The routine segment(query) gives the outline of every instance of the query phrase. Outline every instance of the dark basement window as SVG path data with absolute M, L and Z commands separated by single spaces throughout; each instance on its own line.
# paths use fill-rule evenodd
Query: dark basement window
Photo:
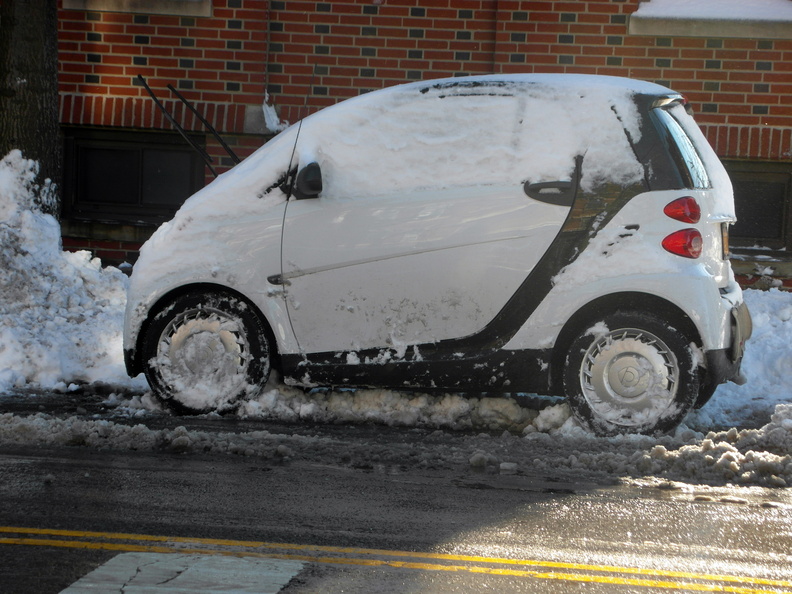
M 734 247 L 751 247 L 755 246 L 792 251 L 792 163 L 745 161 L 724 161 L 724 165 L 729 173 L 734 190 L 736 211 L 738 222 L 730 229 L 730 241 Z
M 65 128 L 63 211 L 63 218 L 86 221 L 143 224 L 157 224 L 170 219 L 185 200 L 204 185 L 204 162 L 178 133 L 122 131 L 90 128 Z M 200 135 L 191 135 L 198 145 L 205 146 L 205 138 Z

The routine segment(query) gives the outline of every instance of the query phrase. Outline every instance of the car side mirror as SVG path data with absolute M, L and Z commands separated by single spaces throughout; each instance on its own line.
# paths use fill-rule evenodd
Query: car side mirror
M 323 189 L 321 168 L 318 163 L 312 162 L 301 169 L 297 174 L 292 195 L 297 199 L 317 198 Z

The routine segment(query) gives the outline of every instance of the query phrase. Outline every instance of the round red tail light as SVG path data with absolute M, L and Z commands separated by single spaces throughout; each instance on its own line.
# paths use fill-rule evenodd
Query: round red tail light
M 669 235 L 662 241 L 662 245 L 665 250 L 671 253 L 682 257 L 695 259 L 699 257 L 702 251 L 703 245 L 703 240 L 700 232 L 696 229 L 691 228 L 678 231 Z
M 699 222 L 701 215 L 701 209 L 694 197 L 686 196 L 677 199 L 666 205 L 663 212 L 670 218 L 686 223 L 694 224 Z

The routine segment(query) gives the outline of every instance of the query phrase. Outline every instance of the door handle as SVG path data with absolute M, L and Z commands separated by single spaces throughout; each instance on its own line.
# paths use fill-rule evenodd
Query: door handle
M 524 182 L 523 190 L 531 198 L 548 204 L 571 207 L 576 197 L 582 174 L 582 166 L 584 155 L 577 155 L 574 160 L 575 163 L 574 168 L 573 179 L 569 181 L 562 181 L 538 182 L 532 183 L 529 181 Z
M 524 191 L 530 198 L 550 204 L 562 206 L 572 206 L 575 197 L 576 189 L 575 185 L 570 181 L 563 181 L 541 182 L 531 183 L 527 180 L 524 185 Z

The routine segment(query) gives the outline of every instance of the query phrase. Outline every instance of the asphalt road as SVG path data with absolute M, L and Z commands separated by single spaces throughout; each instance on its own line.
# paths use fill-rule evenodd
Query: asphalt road
M 792 495 L 786 490 L 715 488 L 664 483 L 644 484 L 539 475 L 523 469 L 519 474 L 475 472 L 470 468 L 419 468 L 408 465 L 352 467 L 336 451 L 323 462 L 293 459 L 278 460 L 179 452 L 100 451 L 80 446 L 49 449 L 0 446 L 0 592 L 41 594 L 60 592 L 107 562 L 135 553 L 154 559 L 163 554 L 186 559 L 234 559 L 249 563 L 282 562 L 288 564 L 282 592 L 658 592 L 681 591 L 728 592 L 792 592 Z M 361 439 L 404 441 L 405 433 L 396 429 L 327 427 L 341 449 L 345 439 L 359 449 Z M 306 427 L 270 426 L 269 431 L 300 432 Z M 229 431 L 226 421 L 216 419 L 217 430 Z M 248 567 L 262 575 L 267 572 L 258 565 Z M 204 431 L 214 423 L 200 420 Z M 428 439 L 420 447 L 433 447 Z

